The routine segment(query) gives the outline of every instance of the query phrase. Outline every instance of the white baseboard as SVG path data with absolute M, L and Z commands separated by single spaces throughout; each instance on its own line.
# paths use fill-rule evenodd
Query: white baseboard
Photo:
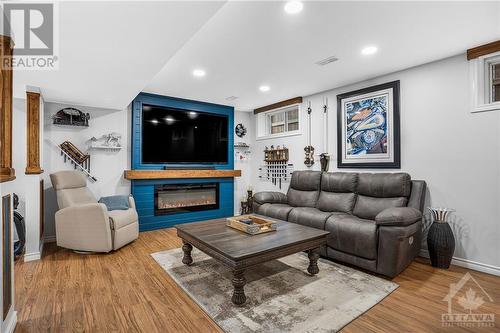
M 44 242 L 47 243 L 51 243 L 56 242 L 56 235 L 48 235 L 44 237 Z
M 470 269 L 498 276 L 500 276 L 500 267 L 498 267 L 491 265 L 477 262 L 466 259 L 455 257 L 453 257 L 451 264 Z M 421 249 L 419 255 L 426 258 L 429 258 L 428 250 L 424 249 Z
M 11 310 L 8 315 L 2 326 L 3 326 L 4 330 L 2 330 L 2 332 L 9 333 L 13 333 L 15 329 L 17 322 L 17 311 L 13 311 Z
M 39 252 L 35 252 L 33 253 L 25 254 L 24 257 L 24 262 L 34 261 L 36 260 L 40 260 L 41 258 L 41 253 Z

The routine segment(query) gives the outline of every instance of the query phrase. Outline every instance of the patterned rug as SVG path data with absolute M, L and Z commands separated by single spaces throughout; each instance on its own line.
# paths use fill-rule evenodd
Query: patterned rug
M 337 264 L 325 259 L 320 259 L 318 263 L 320 271 L 317 276 L 309 276 L 306 270 L 309 262 L 306 254 L 300 253 L 259 265 L 246 272 L 247 283 L 245 287 L 247 302 L 243 307 L 235 307 L 231 301 L 233 287 L 231 283 L 232 274 L 230 269 L 196 249 L 192 253 L 194 262 L 190 267 L 181 264 L 182 254 L 181 248 L 151 254 L 158 263 L 195 302 L 226 332 L 244 333 L 251 332 L 336 332 L 378 303 L 399 286 L 395 283 Z

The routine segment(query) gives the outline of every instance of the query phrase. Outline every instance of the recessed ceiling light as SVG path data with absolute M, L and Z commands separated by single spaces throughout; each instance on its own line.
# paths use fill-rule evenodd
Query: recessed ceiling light
M 259 87 L 259 90 L 262 92 L 268 92 L 270 89 L 271 88 L 267 85 L 263 85 Z
M 192 76 L 199 77 L 203 77 L 207 74 L 206 73 L 204 70 L 200 69 L 196 69 L 194 70 L 193 70 L 192 74 L 194 75 Z
M 369 46 L 364 48 L 363 48 L 361 52 L 364 55 L 370 55 L 375 54 L 378 50 L 379 49 L 375 46 Z
M 303 7 L 303 3 L 300 1 L 289 1 L 285 4 L 284 8 L 285 12 L 289 14 L 296 14 L 302 11 Z

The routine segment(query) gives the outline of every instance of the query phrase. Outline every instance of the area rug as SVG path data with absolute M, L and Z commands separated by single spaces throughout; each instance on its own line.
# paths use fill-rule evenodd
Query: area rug
M 397 288 L 397 284 L 321 258 L 318 263 L 320 274 L 311 277 L 306 271 L 309 261 L 306 255 L 302 253 L 296 254 L 256 266 L 246 272 L 247 283 L 245 287 L 247 302 L 243 307 L 235 307 L 231 301 L 233 287 L 231 283 L 232 273 L 227 267 L 196 249 L 192 253 L 194 263 L 188 267 L 181 263 L 182 255 L 181 248 L 151 254 L 158 263 L 195 302 L 226 332 L 244 333 L 251 332 L 336 332 L 375 305 Z

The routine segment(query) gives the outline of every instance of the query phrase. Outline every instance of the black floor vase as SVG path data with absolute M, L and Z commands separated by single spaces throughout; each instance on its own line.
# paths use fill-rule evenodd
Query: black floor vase
M 428 248 L 432 266 L 440 268 L 449 268 L 454 253 L 455 245 L 455 239 L 451 228 L 449 224 L 445 222 L 434 222 L 431 226 L 428 235 L 427 240 Z

